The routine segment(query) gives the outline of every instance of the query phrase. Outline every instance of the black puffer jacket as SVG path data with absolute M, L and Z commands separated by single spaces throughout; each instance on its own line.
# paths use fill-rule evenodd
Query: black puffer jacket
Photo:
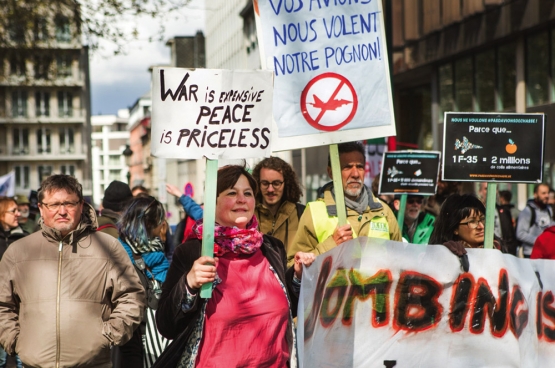
M 19 226 L 8 231 L 0 230 L 0 260 L 10 244 L 30 234 L 25 231 Z

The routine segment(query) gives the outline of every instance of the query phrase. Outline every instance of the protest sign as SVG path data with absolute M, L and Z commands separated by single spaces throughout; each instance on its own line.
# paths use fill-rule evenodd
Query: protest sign
M 384 154 L 379 190 L 379 194 L 411 194 L 434 195 L 436 191 L 437 181 L 439 170 L 440 152 L 434 151 L 389 151 Z
M 271 71 L 251 71 L 172 68 L 154 68 L 152 75 L 152 155 L 156 157 L 190 159 L 206 157 L 212 159 L 222 158 L 231 159 L 238 159 L 270 156 L 271 150 L 272 80 Z
M 458 113 L 447 112 L 445 116 L 444 135 L 443 180 L 468 181 L 486 181 L 532 183 L 542 183 L 545 130 L 545 114 L 479 113 Z
M 361 237 L 345 243 L 318 257 L 314 263 L 303 271 L 298 324 L 298 341 L 301 367 L 448 367 L 452 368 L 483 367 L 549 367 L 555 360 L 555 274 L 554 261 L 521 259 L 494 250 L 468 249 L 469 272 L 462 272 L 458 257 L 441 245 L 425 246 Z
M 3 196 L 13 197 L 15 193 L 15 171 L 12 171 L 7 174 L 2 176 L 0 176 L 0 195 Z
M 271 137 L 273 150 L 293 149 L 395 135 L 395 129 L 387 53 L 381 2 L 368 0 L 346 1 L 254 0 L 263 69 L 274 70 L 274 119 L 279 132 Z

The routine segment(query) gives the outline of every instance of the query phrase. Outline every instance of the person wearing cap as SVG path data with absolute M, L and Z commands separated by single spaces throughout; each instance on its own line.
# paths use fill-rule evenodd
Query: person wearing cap
M 417 244 L 428 244 L 430 238 L 434 228 L 435 216 L 423 210 L 424 197 L 416 195 L 408 195 L 404 215 L 404 222 L 402 231 L 403 239 L 410 243 Z
M 105 191 L 101 206 L 101 214 L 98 218 L 98 226 L 97 231 L 106 233 L 117 239 L 119 235 L 116 225 L 121 216 L 122 211 L 124 210 L 127 203 L 133 196 L 131 190 L 128 185 L 120 181 L 115 180 L 109 184 Z
M 37 225 L 30 217 L 30 202 L 27 196 L 23 195 L 16 195 L 14 198 L 17 203 L 18 208 L 20 215 L 18 218 L 18 223 L 21 228 L 29 234 L 33 232 L 38 229 Z

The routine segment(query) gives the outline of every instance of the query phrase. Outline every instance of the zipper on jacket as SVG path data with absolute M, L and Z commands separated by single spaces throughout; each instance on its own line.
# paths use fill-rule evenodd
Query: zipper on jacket
M 62 259 L 62 255 L 63 241 L 59 241 L 59 254 L 58 267 L 57 290 L 56 313 L 56 368 L 59 368 L 60 360 L 60 309 L 61 287 L 61 275 Z

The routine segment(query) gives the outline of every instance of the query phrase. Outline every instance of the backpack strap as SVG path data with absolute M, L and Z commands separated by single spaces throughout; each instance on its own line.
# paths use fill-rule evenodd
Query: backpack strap
M 105 224 L 96 228 L 97 231 L 102 231 L 104 229 L 109 228 L 113 228 L 117 230 L 117 228 L 114 224 L 108 223 L 106 224 Z
M 300 219 L 306 207 L 306 206 L 300 203 L 295 203 L 298 217 Z
M 530 228 L 535 224 L 536 220 L 536 211 L 534 207 L 533 207 L 529 204 L 526 205 L 530 208 L 531 212 L 531 214 L 529 226 Z

